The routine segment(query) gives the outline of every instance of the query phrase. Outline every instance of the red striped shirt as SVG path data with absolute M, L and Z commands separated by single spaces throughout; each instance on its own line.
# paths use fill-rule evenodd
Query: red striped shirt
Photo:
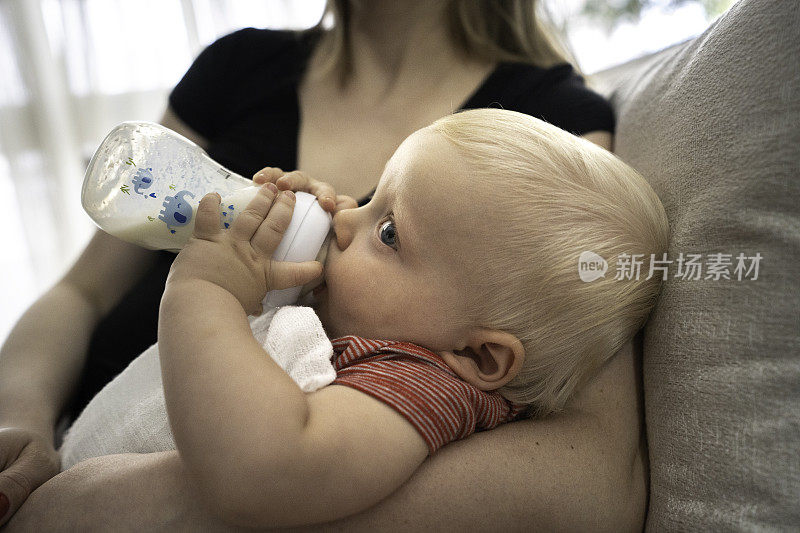
M 427 444 L 431 454 L 449 442 L 464 438 L 476 431 L 488 430 L 518 417 L 526 407 L 507 400 L 497 392 L 485 392 L 464 381 L 436 354 L 417 345 L 405 342 L 370 340 L 354 336 L 346 336 L 332 341 L 334 352 L 333 365 L 338 375 L 333 383 L 348 386 L 377 398 L 395 409 L 415 427 Z

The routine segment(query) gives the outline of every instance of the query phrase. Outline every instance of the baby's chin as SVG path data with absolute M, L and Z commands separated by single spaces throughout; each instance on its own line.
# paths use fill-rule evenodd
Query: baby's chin
M 337 335 L 336 328 L 330 319 L 328 311 L 327 302 L 325 298 L 327 295 L 327 290 L 323 289 L 316 294 L 310 293 L 305 297 L 305 301 L 302 297 L 298 304 L 299 305 L 306 305 L 312 308 L 317 315 L 328 337 L 332 339 L 342 335 Z

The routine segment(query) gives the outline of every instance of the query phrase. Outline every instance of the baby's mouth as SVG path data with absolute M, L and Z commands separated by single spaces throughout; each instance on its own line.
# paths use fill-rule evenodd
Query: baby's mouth
M 331 242 L 334 232 L 331 230 L 326 237 L 321 247 L 316 259 L 323 264 L 323 272 L 316 278 L 310 282 L 302 286 L 299 298 L 305 297 L 308 293 L 317 294 L 326 287 L 325 278 L 325 272 L 326 262 L 328 255 L 328 249 Z

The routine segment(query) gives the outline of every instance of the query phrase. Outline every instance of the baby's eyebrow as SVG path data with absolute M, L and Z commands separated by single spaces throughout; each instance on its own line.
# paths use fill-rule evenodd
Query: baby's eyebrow
M 398 234 L 398 238 L 400 245 L 399 250 L 401 254 L 411 259 L 419 258 L 418 241 L 419 234 L 415 232 L 414 224 L 410 219 L 409 210 L 396 203 L 392 207 L 391 211 Z

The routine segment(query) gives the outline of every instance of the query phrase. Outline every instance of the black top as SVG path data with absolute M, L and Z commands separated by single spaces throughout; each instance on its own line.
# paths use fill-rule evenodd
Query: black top
M 215 161 L 248 178 L 266 165 L 291 170 L 296 169 L 299 120 L 298 85 L 319 33 L 280 31 L 246 28 L 223 37 L 208 46 L 197 58 L 169 96 L 169 104 L 181 120 L 209 141 L 208 153 Z M 581 77 L 566 63 L 547 68 L 517 63 L 500 63 L 460 109 L 496 107 L 522 112 L 537 117 L 578 135 L 597 130 L 614 132 L 613 110 L 605 99 L 585 86 Z M 73 418 L 103 386 L 126 367 L 130 361 L 156 341 L 158 308 L 169 268 L 175 255 L 168 252 L 153 252 L 159 254 L 157 264 L 141 278 L 117 306 L 98 324 L 90 343 L 87 363 L 70 411 Z
M 299 125 L 298 85 L 310 53 L 319 34 L 263 30 L 247 28 L 225 36 L 210 45 L 202 52 L 170 95 L 170 106 L 182 120 L 209 141 L 208 154 L 221 164 L 248 178 L 266 165 L 292 170 L 296 168 Z M 611 107 L 600 95 L 586 88 L 582 79 L 567 62 L 547 69 L 521 63 L 501 63 L 461 107 L 465 109 L 497 106 L 535 116 L 578 135 L 595 130 L 614 131 L 614 119 Z

